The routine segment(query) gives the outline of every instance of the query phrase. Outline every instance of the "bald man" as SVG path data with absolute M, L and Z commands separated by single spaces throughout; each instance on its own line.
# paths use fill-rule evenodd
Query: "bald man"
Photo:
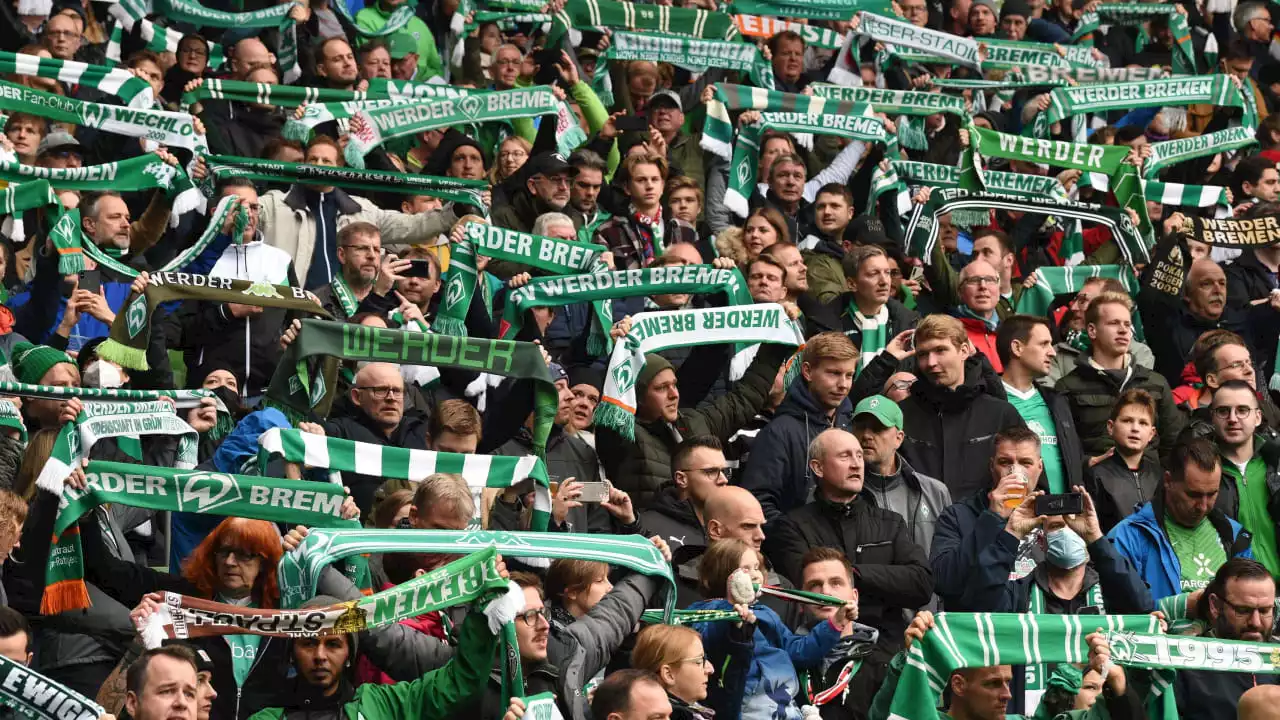
M 405 385 L 398 365 L 387 363 L 367 363 L 357 372 L 350 393 L 350 407 L 344 414 L 336 415 L 323 424 L 328 436 L 387 446 L 426 450 L 426 418 L 417 413 L 404 413 Z M 381 481 L 380 477 L 343 473 L 343 480 L 364 515 L 372 509 L 374 493 Z
M 1250 689 L 1241 695 L 1237 709 L 1237 720 L 1280 720 L 1280 686 L 1274 685 L 1260 685 Z
M 977 259 L 969 263 L 960 273 L 958 293 L 960 303 L 953 313 L 960 319 L 973 346 L 987 357 L 997 373 L 1002 372 L 1002 365 L 996 347 L 996 332 L 999 322 L 997 307 L 1001 298 L 1000 291 L 1001 276 L 999 271 L 986 260 Z
M 730 538 L 738 539 L 750 545 L 757 550 L 761 548 L 765 538 L 763 529 L 765 518 L 760 503 L 752 493 L 743 488 L 735 486 L 724 486 L 713 491 L 708 497 L 705 508 L 706 533 L 709 541 Z
M 276 59 L 263 42 L 255 37 L 249 37 L 241 40 L 234 45 L 231 59 L 233 79 L 240 80 L 245 80 L 250 72 L 254 69 L 261 66 L 274 67 Z

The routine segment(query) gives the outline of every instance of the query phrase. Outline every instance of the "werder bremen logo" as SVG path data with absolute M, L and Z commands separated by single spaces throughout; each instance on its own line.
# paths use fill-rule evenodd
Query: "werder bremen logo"
M 251 285 L 242 291 L 242 294 L 262 298 L 268 298 L 283 299 L 279 292 L 272 284 L 261 281 L 253 281 Z
M 614 383 L 618 388 L 620 392 L 629 392 L 635 383 L 635 378 L 631 361 L 627 360 L 612 371 Z
M 738 177 L 738 184 L 745 186 L 749 179 L 750 173 L 750 167 L 745 163 L 739 165 L 736 172 Z
M 82 107 L 80 114 L 81 118 L 80 124 L 88 127 L 97 128 L 101 128 L 110 116 L 110 111 L 106 106 L 96 103 L 92 103 L 86 102 Z
M 153 176 L 156 180 L 157 185 L 162 188 L 168 189 L 172 186 L 172 182 L 177 172 L 176 168 L 164 162 L 152 162 L 142 169 L 143 174 Z
M 243 496 L 236 480 L 230 475 L 219 473 L 200 472 L 177 476 L 179 486 L 178 499 L 181 512 L 208 512 L 212 509 L 240 501 Z
M 482 111 L 484 102 L 477 96 L 473 95 L 469 95 L 460 99 L 459 105 L 464 114 L 473 120 L 477 119 Z
M 147 304 L 145 295 L 138 295 L 129 305 L 126 311 L 126 329 L 130 339 L 134 339 L 145 326 L 147 321 Z
M 445 301 L 446 306 L 455 306 L 462 301 L 464 293 L 464 283 L 460 275 L 454 275 L 448 284 Z

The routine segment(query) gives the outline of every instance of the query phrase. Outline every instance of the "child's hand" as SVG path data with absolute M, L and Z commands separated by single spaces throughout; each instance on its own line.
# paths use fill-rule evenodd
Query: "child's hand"
M 756 617 L 748 604 L 737 604 L 732 607 L 739 615 L 741 621 L 735 624 L 740 628 L 744 623 L 754 625 L 756 622 Z

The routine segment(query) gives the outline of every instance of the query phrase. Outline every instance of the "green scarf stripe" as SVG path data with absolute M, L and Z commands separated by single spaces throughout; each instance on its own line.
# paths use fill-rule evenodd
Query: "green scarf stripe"
M 208 99 L 221 99 L 249 103 L 258 103 L 291 108 L 304 104 L 355 101 L 370 99 L 369 93 L 363 92 L 299 86 L 269 84 L 211 78 L 203 80 L 200 86 L 182 95 L 179 108 L 185 112 L 193 104 Z
M 1097 277 L 1115 279 L 1123 283 L 1127 291 L 1135 294 L 1138 290 L 1138 284 L 1131 267 L 1119 265 L 1076 265 L 1063 267 L 1051 266 L 1042 266 L 1035 271 L 1036 283 L 1029 288 L 1024 288 L 1015 307 L 1015 312 L 1021 314 L 1046 315 L 1055 298 L 1062 295 L 1074 294 L 1080 291 L 1088 281 Z
M 399 331 L 308 319 L 302 321 L 298 337 L 289 347 L 277 368 L 266 394 L 269 400 L 288 414 L 298 418 L 312 412 L 322 417 L 328 414 L 336 385 L 337 360 L 349 360 L 435 366 L 485 372 L 496 375 L 534 380 L 534 412 L 533 443 L 535 454 L 542 458 L 558 404 L 558 394 L 540 350 L 536 344 Z M 312 375 L 308 359 L 319 355 L 331 356 L 320 365 L 322 372 Z
M 48 238 L 58 255 L 58 270 L 60 274 L 73 274 L 82 272 L 85 267 L 80 238 L 80 224 L 78 210 L 66 211 L 47 180 L 35 180 L 12 185 L 0 192 L 0 214 L 20 217 L 25 211 L 45 209 L 49 225 Z
M 207 8 L 192 0 L 155 0 L 154 12 L 174 21 L 187 23 L 199 27 L 230 28 L 281 28 L 294 22 L 289 15 L 294 3 L 287 3 L 253 11 L 239 12 L 229 12 Z M 148 0 L 144 5 L 149 6 L 153 4 Z
M 303 142 L 308 140 L 313 129 L 323 123 L 347 120 L 360 111 L 431 99 L 452 99 L 482 94 L 488 91 L 474 90 L 445 85 L 417 84 L 379 79 L 373 79 L 366 93 L 369 99 L 305 104 L 301 118 L 289 117 L 282 130 L 282 137 Z
M 547 47 L 556 47 L 569 28 L 582 30 L 605 29 L 643 31 L 705 39 L 733 40 L 738 34 L 737 28 L 728 14 L 703 10 L 668 6 L 646 5 L 614 0 L 568 0 L 557 15 L 547 41 Z
M 360 38 L 388 37 L 400 31 L 407 26 L 414 16 L 416 3 L 407 2 L 397 7 L 387 19 L 386 24 L 377 30 L 370 31 L 358 26 L 345 3 L 340 2 L 333 4 L 333 10 L 346 22 L 342 23 L 344 29 L 355 32 Z
M 491 23 L 496 25 L 500 31 L 508 32 L 523 24 L 545 25 L 553 21 L 553 15 L 537 12 L 489 11 L 475 11 L 471 16 L 471 21 L 463 26 L 462 36 L 467 36 L 482 25 Z
M 194 151 L 205 147 L 204 137 L 196 135 L 193 115 L 157 110 L 147 110 L 83 101 L 49 93 L 0 80 L 0 110 L 28 113 L 56 122 L 83 126 L 131 137 L 143 138 L 171 147 L 178 147 Z
M 20 411 L 14 402 L 9 399 L 0 399 L 0 428 L 7 428 L 18 432 L 21 442 L 25 445 L 28 439 L 28 433 Z
M 762 113 L 785 113 L 792 117 L 802 115 L 852 115 L 860 117 L 870 117 L 868 107 L 864 104 L 841 102 L 834 99 L 782 92 L 749 86 L 719 83 L 712 86 L 713 98 L 706 106 L 706 119 L 701 146 L 705 150 L 712 152 L 727 160 L 731 158 L 733 149 L 734 129 L 729 113 L 741 110 L 756 110 Z M 859 120 L 850 120 L 835 123 L 841 127 Z M 883 142 L 884 135 L 882 131 L 878 134 Z
M 171 260 L 152 272 L 159 273 L 179 272 L 196 259 L 218 235 L 228 213 L 233 196 L 225 196 L 220 201 L 202 233 L 192 245 L 181 252 Z M 85 254 L 96 263 L 107 267 L 118 274 L 135 279 L 141 272 L 121 262 L 97 247 L 95 243 L 85 238 L 80 230 L 79 209 L 68 211 L 67 215 L 76 217 L 74 227 L 79 236 L 79 243 Z M 241 207 L 233 233 L 242 233 L 244 224 L 247 220 L 247 210 Z M 120 349 L 113 346 L 108 349 L 109 353 Z
M 1145 195 L 1148 200 L 1171 206 L 1206 207 L 1219 206 L 1230 209 L 1230 204 L 1227 195 L 1227 188 L 1220 186 L 1208 186 L 1163 182 L 1155 180 L 1142 180 Z M 1089 187 L 1104 192 L 1108 190 L 1109 184 L 1107 176 L 1097 173 L 1085 173 L 1078 184 L 1082 187 Z
M 1100 27 L 1104 18 L 1111 23 L 1123 25 L 1141 25 L 1150 18 L 1160 15 L 1167 15 L 1170 31 L 1175 41 L 1176 51 L 1171 55 L 1174 74 L 1185 75 L 1197 74 L 1196 61 L 1188 23 L 1185 16 L 1178 12 L 1174 4 L 1113 3 L 1100 4 L 1095 11 L 1083 15 L 1072 38 L 1072 44 L 1089 47 L 1094 45 L 1093 35 Z
M 987 55 L 983 61 L 984 68 L 993 68 L 1022 69 L 1035 67 L 1065 70 L 1106 67 L 1108 63 L 1095 59 L 1092 55 L 1092 48 L 1086 47 L 1024 41 L 1017 41 L 992 38 L 984 38 L 981 42 L 987 46 Z M 1058 53 L 1058 47 L 1062 48 L 1064 54 Z
M 458 554 L 492 547 L 505 557 L 524 558 L 539 566 L 548 566 L 551 559 L 568 558 L 608 563 L 643 574 L 664 579 L 670 584 L 665 613 L 674 610 L 674 582 L 670 565 L 651 542 L 640 536 L 593 535 L 566 533 L 414 530 L 340 530 L 316 529 L 311 531 L 298 548 L 285 554 L 280 561 L 278 576 L 283 607 L 296 607 L 314 595 L 321 571 L 332 563 L 365 554 L 406 552 L 430 554 Z
M 171 197 L 193 189 L 194 185 L 181 168 L 167 164 L 154 153 L 125 160 L 75 168 L 53 168 L 25 165 L 9 156 L 0 155 L 0 180 L 12 183 L 24 183 L 33 180 L 47 180 L 50 186 L 58 189 L 97 192 L 105 191 L 130 192 L 163 189 Z
M 200 405 L 203 399 L 216 397 L 211 391 L 202 389 L 186 390 L 134 390 L 115 388 L 79 388 L 37 385 L 14 382 L 0 382 L 0 395 L 39 399 L 54 399 L 61 400 L 76 398 L 86 401 L 104 400 L 133 402 L 152 401 L 162 398 L 174 398 L 177 408 L 191 408 Z
M 904 652 L 906 661 L 892 700 L 890 717 L 902 720 L 936 720 L 941 693 L 953 671 L 965 667 L 981 667 L 1004 664 L 1025 665 L 1086 662 L 1088 654 L 1085 637 L 1099 627 L 1109 630 L 1154 632 L 1158 626 L 1150 615 L 1130 616 L 1108 615 L 1095 616 L 969 613 L 944 613 L 936 616 L 936 626 Z
M 10 707 L 18 716 L 35 720 L 91 720 L 101 717 L 105 710 L 91 699 L 86 698 L 75 691 L 25 665 L 0 656 L 0 705 Z
M 945 32 L 917 27 L 898 18 L 891 18 L 866 12 L 859 12 L 860 21 L 856 33 L 890 45 L 917 50 L 976 70 L 982 69 L 978 54 L 978 42 L 972 38 L 962 38 Z
M 1192 159 L 1251 146 L 1256 144 L 1255 129 L 1250 127 L 1235 127 L 1203 135 L 1154 143 L 1150 145 L 1152 154 L 1145 162 L 1143 173 L 1146 178 L 1153 178 L 1166 167 Z
M 378 170 L 348 168 L 272 161 L 230 156 L 210 155 L 205 157 L 210 174 L 218 181 L 230 178 L 242 178 L 253 182 L 303 184 L 341 187 L 347 190 L 372 193 L 387 192 L 409 195 L 424 195 L 441 198 L 446 201 L 482 207 L 479 194 L 489 187 L 484 180 L 471 180 Z
M 634 317 L 631 330 L 623 341 L 614 344 L 602 394 L 594 416 L 597 428 L 607 428 L 629 439 L 634 437 L 637 381 L 644 367 L 646 354 L 672 348 L 728 342 L 740 345 L 751 343 L 777 343 L 795 346 L 804 345 L 804 333 L 798 324 L 790 319 L 783 308 L 776 304 L 758 304 L 734 307 L 653 312 L 642 313 Z
M 1036 137 L 1048 137 L 1051 124 L 1079 114 L 1140 108 L 1208 104 L 1223 107 L 1244 107 L 1244 102 L 1241 94 L 1230 76 L 1220 74 L 1206 77 L 1178 78 L 1132 83 L 1105 84 L 1055 89 L 1050 95 L 1050 108 L 1037 117 L 1034 127 Z
M 644 611 L 641 617 L 641 622 L 647 624 L 663 624 L 686 625 L 702 622 L 712 622 L 725 621 L 740 622 L 742 617 L 734 610 L 686 610 L 678 609 L 673 612 L 669 620 L 664 623 L 664 612 L 660 609 L 650 609 Z
M 613 33 L 606 55 L 606 60 L 641 60 L 670 63 L 694 72 L 702 72 L 712 67 L 748 73 L 753 84 L 770 89 L 775 86 L 771 63 L 765 60 L 756 45 L 735 41 L 708 40 L 619 31 Z
M 262 307 L 277 307 L 300 313 L 330 317 L 327 311 L 314 302 L 311 296 L 300 288 L 201 275 L 159 271 L 150 275 L 150 282 L 142 295 L 131 295 L 111 326 L 109 337 L 98 349 L 99 356 L 131 369 L 149 369 L 145 351 L 149 346 L 154 311 L 160 304 L 173 300 L 197 300 L 224 303 L 237 303 Z
M 90 87 L 119 98 L 129 107 L 148 108 L 155 104 L 154 92 L 148 83 L 124 69 L 22 54 L 0 52 L 0 73 L 24 75 L 59 80 L 63 82 Z
M 1147 246 L 1123 209 L 1119 208 L 1063 200 L 1020 198 L 955 189 L 944 189 L 932 193 L 928 203 L 916 206 L 905 232 L 908 239 L 908 253 L 928 263 L 937 237 L 938 224 L 935 219 L 940 215 L 957 210 L 1006 210 L 1048 215 L 1062 219 L 1079 220 L 1099 223 L 1108 227 L 1129 264 L 1149 262 L 1149 251 Z
M 469 222 L 465 227 L 466 241 L 454 245 L 450 258 L 450 267 L 442 280 L 445 292 L 435 319 L 435 331 L 445 334 L 461 336 L 466 334 L 465 321 L 477 284 L 474 255 L 478 254 L 530 266 L 555 275 L 574 275 L 589 271 L 607 270 L 599 258 L 606 248 L 598 244 L 564 240 L 534 235 L 477 222 Z
M 144 49 L 159 53 L 176 52 L 184 34 L 172 29 L 157 25 L 149 20 L 143 19 L 135 22 L 141 22 L 140 36 L 144 44 Z M 116 23 L 111 30 L 105 54 L 107 59 L 118 63 L 122 61 L 121 54 L 121 46 L 125 29 L 122 23 Z M 216 70 L 222 66 L 225 61 L 225 53 L 220 43 L 206 41 L 208 48 L 208 56 L 207 67 L 211 70 Z M 117 14 L 109 10 L 114 17 Z M 117 8 L 118 4 L 110 7 Z
M 999 171 L 986 171 L 983 176 L 989 192 L 1025 197 L 1042 197 L 1047 195 L 1064 199 L 1068 197 L 1067 191 L 1055 177 Z M 952 188 L 960 187 L 960 173 L 958 167 L 911 161 L 891 161 L 891 168 L 906 185 Z
M 724 292 L 728 295 L 730 305 L 742 305 L 751 303 L 745 280 L 738 268 L 720 269 L 710 265 L 689 265 L 629 270 L 607 271 L 581 275 L 534 278 L 527 284 L 509 292 L 500 328 L 500 338 L 515 337 L 523 326 L 525 312 L 535 307 L 560 306 L 572 303 L 664 294 L 684 293 L 701 294 Z M 600 331 L 594 338 L 589 337 L 587 352 L 598 355 L 610 351 L 613 344 L 606 336 L 613 322 L 612 314 L 604 315 L 607 307 L 597 304 L 592 332 Z
M 1080 67 L 1069 69 L 1030 66 L 1021 69 L 1027 80 L 1040 83 L 1051 82 L 1058 84 L 1068 85 L 1073 82 L 1080 85 L 1113 83 L 1140 82 L 1164 79 L 1169 78 L 1169 73 L 1160 67 L 1140 67 L 1106 68 Z
M 961 116 L 968 116 L 963 97 L 933 92 L 893 90 L 865 87 L 851 87 L 821 83 L 816 83 L 811 86 L 817 96 L 833 99 L 843 103 L 855 103 L 868 105 L 876 112 L 881 112 L 891 115 L 901 115 L 926 116 L 943 112 Z
M 371 444 L 272 427 L 260 436 L 259 468 L 264 472 L 269 456 L 280 455 L 288 462 L 343 472 L 419 482 L 436 473 L 460 474 L 473 492 L 477 514 L 482 508 L 481 493 L 486 488 L 508 489 L 528 479 L 534 480 L 536 495 L 531 529 L 541 531 L 547 528 L 551 510 L 549 484 L 544 463 L 537 456 L 498 456 L 437 452 Z M 472 522 L 479 527 L 479 514 Z

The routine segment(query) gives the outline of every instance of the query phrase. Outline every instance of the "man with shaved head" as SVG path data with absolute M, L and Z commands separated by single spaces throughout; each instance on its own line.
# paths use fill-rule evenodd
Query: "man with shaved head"
M 1280 686 L 1274 685 L 1259 685 L 1248 690 L 1241 695 L 1237 710 L 1237 720 L 1280 720 Z
M 274 67 L 276 59 L 261 40 L 255 37 L 248 37 L 234 44 L 231 56 L 232 78 L 238 80 L 246 80 L 249 73 L 253 70 L 260 67 Z

